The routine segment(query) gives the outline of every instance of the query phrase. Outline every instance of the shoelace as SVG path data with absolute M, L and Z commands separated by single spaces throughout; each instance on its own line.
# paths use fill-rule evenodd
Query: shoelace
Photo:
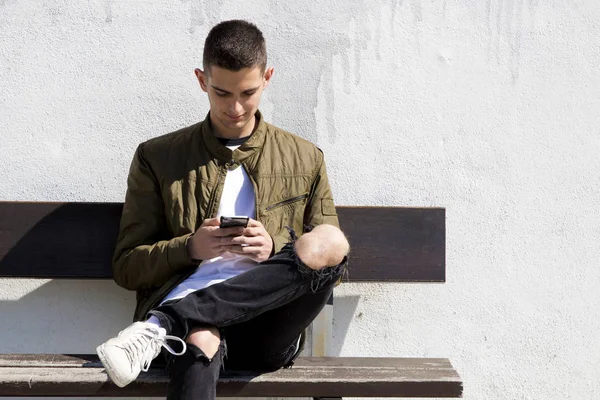
M 176 356 L 184 355 L 187 347 L 185 341 L 178 337 L 169 335 L 158 335 L 156 332 L 148 331 L 136 332 L 135 336 L 131 339 L 130 346 L 125 347 L 127 357 L 132 364 L 137 358 L 141 364 L 141 371 L 148 372 L 151 362 L 156 356 L 160 348 L 163 347 L 170 353 Z M 177 352 L 170 347 L 167 343 L 167 340 L 171 340 L 178 341 L 182 344 L 182 348 L 181 352 Z M 149 343 L 146 338 L 150 338 Z
M 149 368 L 152 361 L 156 355 L 157 351 L 160 347 L 164 347 L 168 352 L 176 356 L 182 356 L 186 351 L 187 347 L 185 341 L 178 337 L 169 335 L 164 335 L 163 337 L 153 336 L 151 339 L 151 347 L 156 347 L 156 349 L 152 354 L 147 350 L 142 361 L 142 371 L 147 372 Z M 171 340 L 178 341 L 182 344 L 182 348 L 181 352 L 177 352 L 170 347 L 167 343 L 167 340 Z

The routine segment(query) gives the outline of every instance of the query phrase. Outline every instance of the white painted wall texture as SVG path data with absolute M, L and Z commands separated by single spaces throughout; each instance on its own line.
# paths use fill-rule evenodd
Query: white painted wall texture
M 193 68 L 200 65 L 203 40 L 211 26 L 222 19 L 246 18 L 260 25 L 268 40 L 270 63 L 277 71 L 261 106 L 268 120 L 317 143 L 325 152 L 337 205 L 441 206 L 447 208 L 447 284 L 346 284 L 337 289 L 333 353 L 345 356 L 420 356 L 450 358 L 465 381 L 465 399 L 600 399 L 600 249 L 600 3 L 596 0 L 468 0 L 230 1 L 0 0 L 0 200 L 123 201 L 128 166 L 137 143 L 201 120 L 209 107 L 193 76 Z M 96 345 L 125 327 L 133 310 L 134 296 L 111 282 L 78 282 L 0 279 L 0 352 L 92 352 Z

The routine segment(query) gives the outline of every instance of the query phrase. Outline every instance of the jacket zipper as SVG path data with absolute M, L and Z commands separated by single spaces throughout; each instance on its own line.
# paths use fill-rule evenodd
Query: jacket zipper
M 243 167 L 253 186 L 254 195 L 255 199 L 255 219 L 260 222 L 259 210 L 258 197 L 257 186 L 255 181 L 249 172 L 245 164 L 243 163 L 242 162 L 242 167 Z
M 151 296 L 146 300 L 146 305 L 151 304 L 145 311 L 146 314 L 150 309 L 154 308 L 163 297 L 195 272 L 195 270 L 193 270 L 188 273 L 184 274 L 171 284 L 163 286 L 164 290 L 158 290 Z M 217 191 L 221 181 L 222 175 L 222 170 L 219 170 L 219 175 L 218 179 L 217 184 L 211 195 L 209 202 L 209 206 L 207 210 L 207 215 L 212 217 L 212 209 L 214 205 L 215 200 Z
M 219 173 L 219 175 L 217 183 L 211 195 L 208 208 L 207 210 L 207 214 L 204 219 L 208 218 L 212 218 L 213 213 L 213 209 L 216 198 L 217 191 L 219 187 L 223 173 L 223 172 L 220 168 Z
M 305 194 L 288 199 L 272 205 L 267 207 L 264 211 L 269 211 L 275 208 L 276 208 L 290 204 L 304 199 L 308 197 L 308 196 L 307 192 Z

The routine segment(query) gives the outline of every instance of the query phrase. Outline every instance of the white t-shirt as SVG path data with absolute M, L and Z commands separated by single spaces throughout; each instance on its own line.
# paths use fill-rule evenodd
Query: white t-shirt
M 256 266 L 256 262 L 247 257 L 227 252 L 222 255 L 208 260 L 203 260 L 194 273 L 172 290 L 163 300 L 161 304 L 169 300 L 180 299 L 193 292 L 236 276 Z M 255 219 L 256 203 L 253 185 L 244 168 L 240 165 L 236 169 L 227 171 L 217 217 L 224 216 L 247 216 Z M 234 151 L 238 146 L 226 146 Z

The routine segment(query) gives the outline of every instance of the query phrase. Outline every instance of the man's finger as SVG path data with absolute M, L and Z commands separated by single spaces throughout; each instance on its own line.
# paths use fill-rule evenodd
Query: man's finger
M 252 227 L 248 228 L 245 228 L 242 234 L 245 236 L 253 237 L 262 236 L 266 232 L 263 227 Z
M 201 225 L 202 226 L 217 226 L 217 228 L 220 224 L 220 219 L 218 218 L 211 218 L 209 219 L 205 219 Z
M 249 219 L 247 226 L 248 227 L 262 227 L 264 228 L 262 223 L 254 219 L 250 218 Z
M 228 245 L 226 246 L 222 246 L 222 247 L 227 249 L 227 251 L 238 254 L 247 255 L 258 254 L 262 251 L 262 247 L 254 246 L 248 246 L 232 245 Z
M 245 236 L 237 236 L 231 238 L 230 243 L 233 244 L 242 245 L 259 246 L 263 245 L 264 241 L 264 239 L 263 238 L 259 236 L 255 237 Z

